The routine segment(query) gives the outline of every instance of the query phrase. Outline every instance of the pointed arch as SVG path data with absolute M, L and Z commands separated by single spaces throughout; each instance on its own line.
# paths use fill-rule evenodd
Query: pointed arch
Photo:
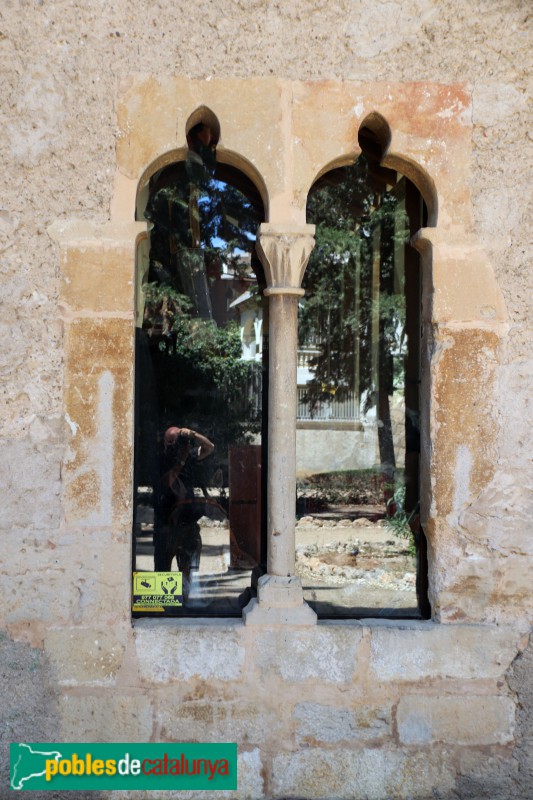
M 136 219 L 142 219 L 148 198 L 150 181 L 159 171 L 172 164 L 185 161 L 189 151 L 189 142 L 191 131 L 201 123 L 212 130 L 212 143 L 216 149 L 217 172 L 222 180 L 236 181 L 241 185 L 237 187 L 257 205 L 261 204 L 264 211 L 264 218 L 268 221 L 268 212 L 269 200 L 266 183 L 259 171 L 251 161 L 237 152 L 225 147 L 221 138 L 222 133 L 220 123 L 216 114 L 207 105 L 201 105 L 190 114 L 185 125 L 185 143 L 181 146 L 162 153 L 143 170 L 138 182 L 136 198 Z M 239 172 L 246 180 L 238 176 Z
M 437 222 L 438 205 L 436 188 L 433 180 L 426 170 L 412 158 L 403 154 L 389 151 L 393 138 L 391 128 L 383 115 L 376 111 L 371 111 L 363 120 L 359 128 L 358 138 L 363 151 L 374 148 L 375 155 L 379 157 L 379 161 L 381 166 L 402 174 L 414 184 L 422 196 L 427 209 L 427 227 L 435 227 Z
M 300 421 L 297 430 L 297 467 L 311 485 L 313 472 L 320 477 L 346 474 L 341 495 L 349 498 L 353 480 L 359 481 L 376 512 L 406 534 L 411 530 L 418 555 L 417 598 L 420 616 L 429 617 L 425 536 L 420 527 L 420 393 L 422 350 L 421 327 L 421 266 L 418 252 L 409 244 L 414 234 L 427 224 L 426 198 L 433 203 L 433 193 L 423 194 L 409 176 L 384 164 L 384 155 L 392 139 L 390 128 L 384 117 L 376 112 L 366 116 L 358 130 L 359 158 L 350 154 L 333 159 L 317 176 L 308 195 L 307 222 L 317 225 L 317 247 L 309 261 L 303 281 L 307 299 L 301 302 L 299 319 L 301 352 L 309 353 L 310 370 L 299 387 Z M 319 615 L 357 615 L 352 590 L 339 594 L 336 606 L 322 598 L 317 585 L 315 609 Z M 339 500 L 335 508 L 350 519 L 352 501 Z M 388 605 L 385 593 L 377 602 Z

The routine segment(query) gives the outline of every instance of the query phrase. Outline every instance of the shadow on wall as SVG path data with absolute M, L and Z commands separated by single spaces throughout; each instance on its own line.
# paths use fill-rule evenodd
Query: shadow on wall
M 0 785 L 6 788 L 9 784 L 9 746 L 11 742 L 61 742 L 61 737 L 58 703 L 59 695 L 54 686 L 54 677 L 51 666 L 43 652 L 23 642 L 14 642 L 4 633 L 0 631 L 0 684 L 2 688 L 2 724 L 0 728 Z M 33 791 L 29 794 L 33 800 L 68 800 L 74 796 L 71 792 Z M 76 800 L 102 800 L 102 793 L 91 791 L 89 792 L 76 792 Z M 12 796 L 29 796 L 26 791 Z M 80 729 L 80 740 L 84 739 L 84 732 Z

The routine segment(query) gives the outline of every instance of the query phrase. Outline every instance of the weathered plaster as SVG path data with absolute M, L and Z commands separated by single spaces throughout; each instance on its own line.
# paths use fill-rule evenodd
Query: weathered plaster
M 2 158 L 0 232 L 4 346 L 0 357 L 3 512 L 2 623 L 12 637 L 46 649 L 49 661 L 25 645 L 7 640 L 2 663 L 10 665 L 8 732 L 12 740 L 41 737 L 159 739 L 233 736 L 240 742 L 240 797 L 398 797 L 515 800 L 531 797 L 531 657 L 515 629 L 531 623 L 531 441 L 530 422 L 532 278 L 527 222 L 531 217 L 529 82 L 532 69 L 528 10 L 521 0 L 450 2 L 400 0 L 264 3 L 260 0 L 199 1 L 192 12 L 181 3 L 112 4 L 6 0 L 1 11 Z M 222 126 L 221 156 L 254 176 L 268 202 L 270 222 L 304 223 L 305 192 L 319 170 L 357 155 L 357 129 L 368 114 L 381 113 L 392 134 L 384 164 L 408 173 L 428 199 L 436 226 L 421 233 L 425 273 L 426 405 L 424 500 L 430 551 L 430 590 L 438 623 L 426 627 L 321 625 L 294 633 L 237 626 L 229 638 L 230 661 L 240 678 L 217 677 L 218 666 L 196 665 L 195 630 L 190 635 L 184 681 L 155 682 L 138 661 L 129 618 L 129 554 L 133 301 L 133 253 L 143 224 L 134 222 L 137 187 L 153 168 L 183 153 L 187 117 L 203 102 L 215 112 Z M 438 707 L 431 745 L 401 742 L 401 716 L 417 694 L 416 714 Z M 97 417 L 101 375 L 113 378 L 102 390 L 113 395 L 113 464 L 100 457 L 105 415 Z M 486 740 L 474 744 L 466 710 L 463 716 L 464 746 L 450 740 L 445 709 L 469 708 Z M 324 675 L 320 654 L 327 646 L 332 653 L 328 675 Z M 320 731 L 312 726 L 318 706 L 328 724 Z M 516 707 L 514 729 L 501 708 Z M 191 723 L 185 732 L 172 708 Z M 161 630 L 162 652 L 173 638 Z M 36 687 L 52 685 L 53 692 L 35 695 Z M 245 92 L 239 78 L 253 78 Z M 157 119 L 144 113 L 157 106 Z

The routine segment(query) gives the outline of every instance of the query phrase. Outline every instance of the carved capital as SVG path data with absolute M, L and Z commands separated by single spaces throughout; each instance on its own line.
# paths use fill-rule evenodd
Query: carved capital
M 315 243 L 314 237 L 315 225 L 291 226 L 272 225 L 264 223 L 260 225 L 256 248 L 260 259 L 264 267 L 267 281 L 267 288 L 264 294 L 303 294 L 301 283 L 308 260 Z

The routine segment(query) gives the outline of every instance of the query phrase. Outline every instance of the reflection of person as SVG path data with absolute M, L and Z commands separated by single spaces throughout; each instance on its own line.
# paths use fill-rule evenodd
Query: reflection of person
M 183 595 L 186 600 L 189 590 L 191 569 L 199 564 L 202 543 L 197 519 L 201 515 L 202 503 L 195 500 L 194 487 L 194 469 L 196 463 L 203 460 L 213 452 L 215 446 L 207 437 L 191 429 L 172 426 L 166 430 L 163 443 L 164 447 L 161 474 L 161 488 L 158 506 L 156 529 L 154 533 L 154 571 L 170 571 L 173 559 L 176 558 L 179 571 L 183 573 Z
M 194 496 L 193 475 L 195 463 L 203 460 L 213 452 L 214 444 L 206 437 L 201 434 L 186 428 L 169 427 L 164 436 L 164 460 L 162 481 L 164 493 L 168 488 L 173 496 L 183 500 L 192 500 Z M 170 498 L 170 493 L 166 492 Z

